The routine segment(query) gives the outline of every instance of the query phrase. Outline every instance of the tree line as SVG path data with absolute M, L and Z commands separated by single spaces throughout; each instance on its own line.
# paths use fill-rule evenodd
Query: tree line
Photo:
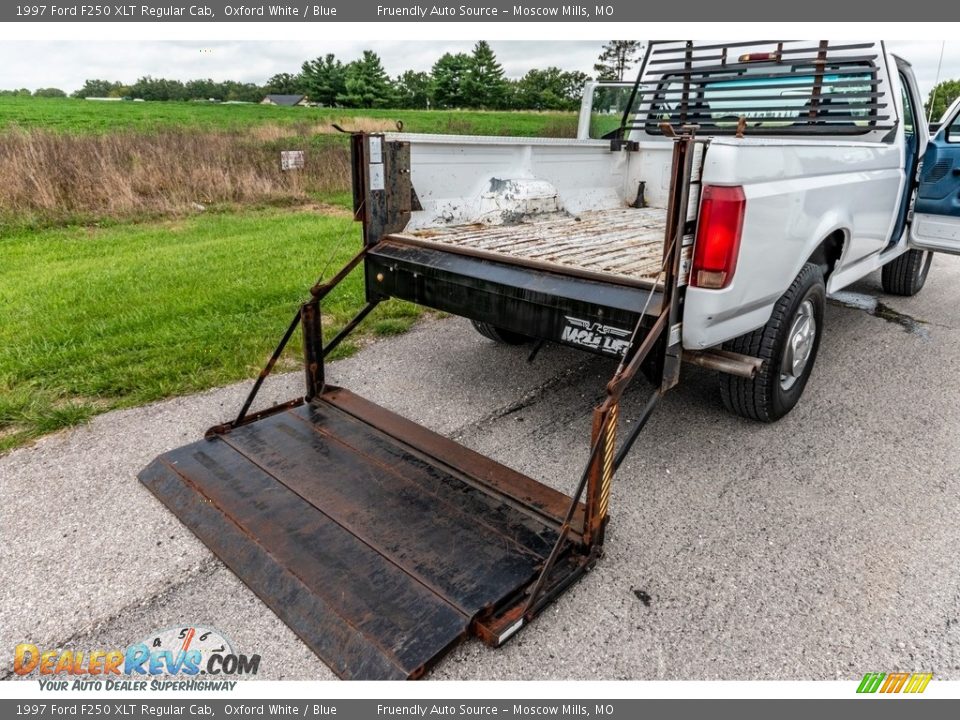
M 366 49 L 358 59 L 344 63 L 331 53 L 304 62 L 297 73 L 278 73 L 262 84 L 200 79 L 184 81 L 144 76 L 132 84 L 89 78 L 71 97 L 125 97 L 157 101 L 201 100 L 259 102 L 268 94 L 306 95 L 309 101 L 323 106 L 360 108 L 449 109 L 454 108 L 504 110 L 512 109 L 569 110 L 579 107 L 582 86 L 591 78 L 586 73 L 553 67 L 531 70 L 518 79 L 508 78 L 487 41 L 478 41 L 470 53 L 444 53 L 427 72 L 408 70 L 391 79 L 376 52 Z M 597 79 L 621 79 L 636 62 L 641 43 L 634 41 L 612 41 L 604 45 L 594 69 Z M 0 95 L 21 95 L 43 97 L 65 97 L 66 93 L 56 88 L 44 88 L 32 93 L 28 90 L 0 91 Z
M 358 59 L 344 63 L 331 53 L 303 62 L 298 73 L 277 73 L 262 84 L 198 79 L 185 81 L 145 76 L 131 84 L 90 78 L 71 97 L 126 97 L 157 101 L 200 100 L 259 102 L 268 94 L 306 95 L 310 102 L 330 107 L 422 109 L 450 109 L 454 108 L 499 110 L 522 109 L 549 110 L 571 110 L 579 107 L 581 88 L 591 77 L 580 71 L 566 71 L 554 66 L 530 70 L 519 79 L 508 78 L 487 41 L 478 41 L 470 53 L 444 53 L 428 72 L 408 70 L 391 79 L 376 52 L 366 49 Z M 597 81 L 627 80 L 638 59 L 641 43 L 637 41 L 612 40 L 603 45 L 593 71 Z M 960 94 L 960 80 L 945 80 L 932 89 L 925 104 L 925 109 L 935 121 Z M 57 87 L 0 91 L 1 96 L 66 97 L 67 93 Z

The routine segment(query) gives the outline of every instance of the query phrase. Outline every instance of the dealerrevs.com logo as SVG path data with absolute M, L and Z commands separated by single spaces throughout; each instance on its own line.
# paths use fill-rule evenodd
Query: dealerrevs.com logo
M 223 634 L 213 628 L 187 625 L 157 631 L 123 649 L 93 650 L 55 649 L 42 650 L 35 645 L 27 643 L 17 645 L 14 652 L 14 673 L 23 676 L 37 675 L 41 690 L 233 690 L 238 678 L 254 676 L 259 670 L 260 654 L 237 654 L 232 644 Z

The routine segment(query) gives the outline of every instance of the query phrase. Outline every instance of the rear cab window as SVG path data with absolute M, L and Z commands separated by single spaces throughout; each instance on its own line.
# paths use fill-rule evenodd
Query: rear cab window
M 811 68 L 798 68 L 788 77 L 763 77 L 770 74 L 768 67 L 743 68 L 739 77 L 713 80 L 709 78 L 690 83 L 690 92 L 684 95 L 684 76 L 667 76 L 662 80 L 646 126 L 648 134 L 660 134 L 660 122 L 699 124 L 704 131 L 719 134 L 736 132 L 740 119 L 744 119 L 747 128 L 778 132 L 805 129 L 812 126 L 827 127 L 849 133 L 868 132 L 878 117 L 876 103 L 870 102 L 876 94 L 876 77 L 871 67 L 865 66 L 859 71 L 848 69 L 819 75 Z

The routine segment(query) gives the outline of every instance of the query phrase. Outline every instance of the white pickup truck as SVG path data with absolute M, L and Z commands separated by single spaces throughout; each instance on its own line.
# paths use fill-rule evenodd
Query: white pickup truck
M 726 407 L 748 417 L 772 422 L 796 404 L 811 373 L 822 332 L 825 295 L 880 267 L 887 291 L 912 295 L 924 285 L 932 252 L 960 250 L 960 134 L 955 107 L 931 143 L 910 67 L 876 43 L 650 43 L 639 79 L 611 101 L 595 86 L 585 106 L 582 138 L 566 140 L 355 133 L 351 142 L 355 218 L 363 225 L 363 247 L 338 273 L 314 286 L 234 420 L 210 429 L 204 439 L 161 455 L 140 473 L 140 479 L 343 678 L 419 678 L 452 644 L 472 633 L 494 647 L 509 640 L 602 558 L 613 477 L 663 394 L 679 382 L 683 360 L 718 370 Z M 593 415 L 588 457 L 571 497 L 325 381 L 323 358 L 386 298 L 400 298 L 470 318 L 484 335 L 503 342 L 554 341 L 612 357 L 617 366 Z M 248 412 L 264 380 L 299 325 L 303 329 L 306 394 L 258 412 Z M 321 301 L 355 268 L 363 267 L 367 304 L 336 336 L 324 339 Z M 641 370 L 654 385 L 646 404 L 618 438 L 622 394 Z
M 812 371 L 822 333 L 824 298 L 880 267 L 886 292 L 911 296 L 924 285 L 934 251 L 960 251 L 960 137 L 955 106 L 931 144 L 920 97 L 909 63 L 888 52 L 882 42 L 824 42 L 650 43 L 637 83 L 587 85 L 577 140 L 388 134 L 386 141 L 409 143 L 412 187 L 418 201 L 404 226 L 391 234 L 390 241 L 588 280 L 619 288 L 645 288 L 658 281 L 672 171 L 671 136 L 694 124 L 698 138 L 710 138 L 703 152 L 699 219 L 679 328 L 688 360 L 701 351 L 720 348 L 764 361 L 752 377 L 721 373 L 721 398 L 732 412 L 767 422 L 785 415 L 797 402 Z M 392 287 L 385 292 L 473 318 L 480 332 L 505 343 L 544 338 L 612 354 L 622 353 L 629 343 L 632 320 L 597 306 L 569 308 L 565 323 L 548 322 L 515 303 L 499 303 L 492 314 L 482 292 L 455 301 Z

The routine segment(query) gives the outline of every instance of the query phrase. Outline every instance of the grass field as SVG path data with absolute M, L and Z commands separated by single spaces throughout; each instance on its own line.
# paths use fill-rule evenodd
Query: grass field
M 577 120 L 575 113 L 555 112 L 515 112 L 394 110 L 310 108 L 291 108 L 257 105 L 231 105 L 189 102 L 101 102 L 73 99 L 0 97 L 0 130 L 16 127 L 27 130 L 40 129 L 66 133 L 108 133 L 124 130 L 149 131 L 161 129 L 240 130 L 260 125 L 302 125 L 293 134 L 301 134 L 303 128 L 328 130 L 333 121 L 350 130 L 352 118 L 369 118 L 382 121 L 384 126 L 393 129 L 395 121 L 401 121 L 406 132 L 460 134 L 575 137 Z
M 0 98 L 0 235 L 6 229 L 153 219 L 165 216 L 189 214 L 196 205 L 293 205 L 349 190 L 349 158 L 347 136 L 335 131 L 332 124 L 353 130 L 375 131 L 396 130 L 399 121 L 410 132 L 572 137 L 575 133 L 576 117 L 571 113 L 351 110 L 173 102 L 135 103 L 33 98 Z M 279 151 L 293 149 L 306 151 L 306 168 L 293 174 L 280 171 Z
M 97 229 L 69 228 L 19 234 L 1 240 L 0 299 L 0 452 L 46 432 L 78 423 L 100 412 L 217 386 L 257 375 L 298 306 L 330 257 L 328 277 L 359 249 L 359 227 L 346 212 L 334 217 L 314 213 L 271 210 L 241 214 L 206 214 L 185 220 Z M 325 329 L 341 326 L 363 303 L 362 276 L 356 271 L 323 304 Z M 372 336 L 403 332 L 421 312 L 418 307 L 392 301 L 381 306 L 363 325 Z M 299 337 L 295 336 L 282 367 L 293 368 L 299 357 Z M 348 340 L 337 352 L 342 355 L 353 349 Z
M 347 137 L 330 132 L 330 122 L 370 131 L 392 128 L 398 119 L 411 132 L 573 137 L 577 118 L 571 113 L 360 111 L 173 103 L 100 103 L 77 100 L 0 98 L 0 452 L 108 410 L 214 387 L 256 375 L 323 265 L 333 254 L 328 275 L 359 248 L 359 229 L 344 208 L 350 203 Z M 362 278 L 357 272 L 322 307 L 328 330 L 344 324 L 363 304 Z M 368 336 L 401 333 L 420 315 L 418 307 L 390 302 L 363 323 Z M 308 167 L 298 175 L 279 171 L 278 150 L 305 148 Z M 286 368 L 297 362 L 299 340 L 288 354 Z M 355 348 L 347 342 L 337 352 L 343 356 Z

